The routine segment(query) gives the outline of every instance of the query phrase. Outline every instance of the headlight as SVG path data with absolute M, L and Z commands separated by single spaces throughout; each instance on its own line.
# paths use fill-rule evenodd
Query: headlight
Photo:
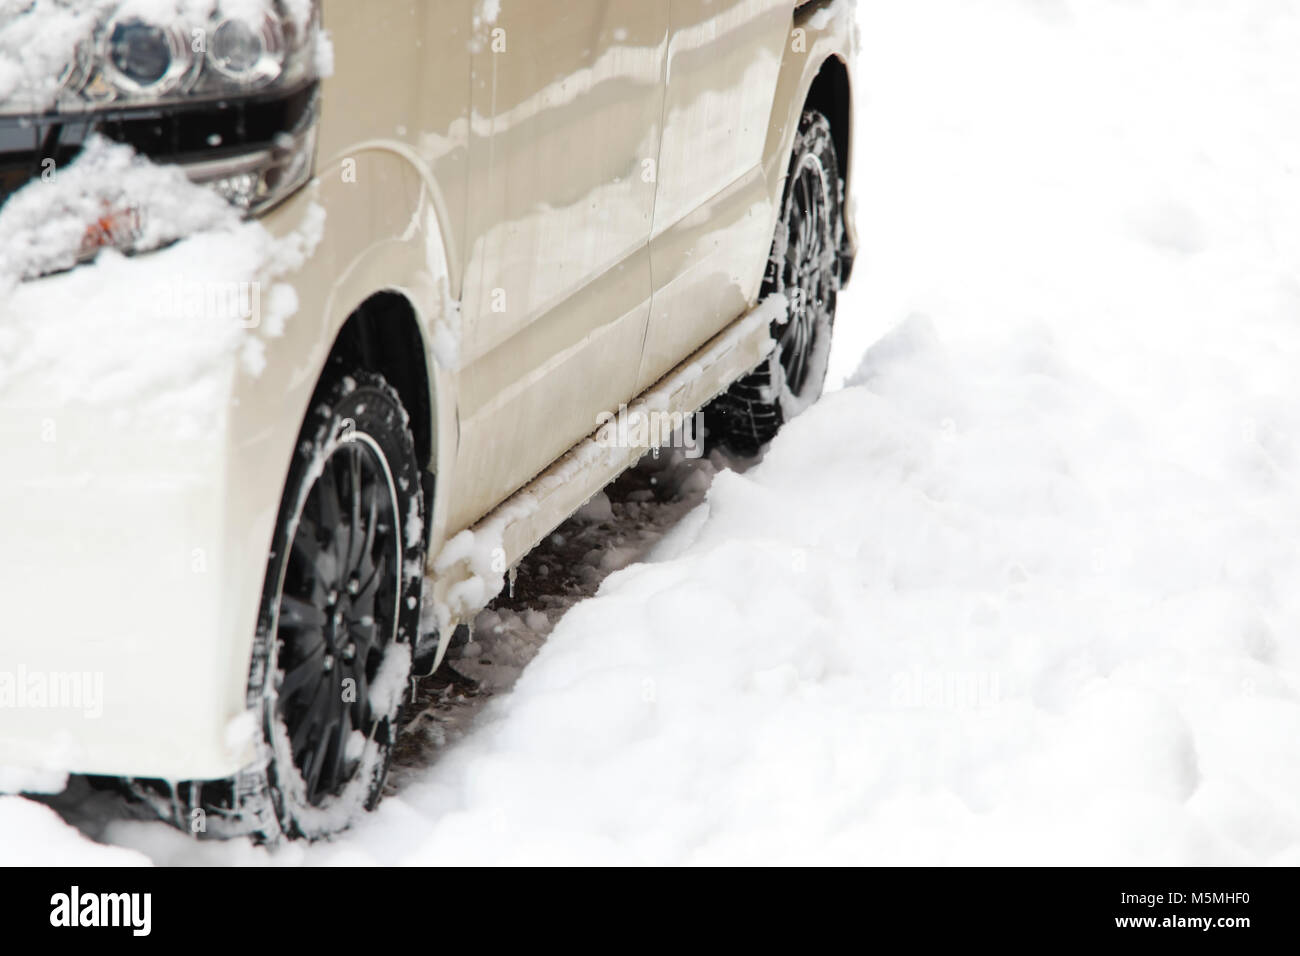
M 129 14 L 114 16 L 103 30 L 100 51 L 100 67 L 105 77 L 114 89 L 128 96 L 162 96 L 187 86 L 187 80 L 193 81 L 197 62 L 181 25 L 151 22 L 139 16 Z
M 116 5 L 106 0 L 36 0 L 28 11 L 0 24 L 0 116 L 45 116 L 229 98 L 252 91 L 294 90 L 319 77 L 316 62 L 320 29 L 319 0 L 211 0 L 203 4 L 180 0 L 124 0 Z M 58 27 L 39 47 L 40 59 L 26 55 L 33 36 L 46 21 Z M 59 49 L 60 62 L 50 62 L 51 51 Z
M 154 161 L 179 164 L 194 181 L 206 184 L 248 215 L 262 214 L 297 191 L 314 174 L 322 39 L 320 0 L 16 0 L 21 13 L 0 13 L 0 133 L 9 159 L 14 159 L 7 143 L 23 143 L 18 175 L 0 165 L 0 207 L 10 193 L 38 175 L 47 156 L 66 162 L 91 131 L 128 144 Z M 106 243 L 122 246 L 117 231 L 101 230 Z
M 275 81 L 281 74 L 284 62 L 284 32 L 280 22 L 276 17 L 266 16 L 259 21 L 233 17 L 221 21 L 212 33 L 207 55 L 210 66 L 224 77 L 243 86 L 254 87 Z

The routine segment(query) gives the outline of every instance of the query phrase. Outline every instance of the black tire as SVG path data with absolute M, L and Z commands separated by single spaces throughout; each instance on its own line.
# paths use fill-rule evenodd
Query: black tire
M 838 293 L 841 287 L 844 226 L 842 208 L 844 184 L 829 120 L 818 111 L 803 112 L 792 155 L 781 211 L 759 300 L 780 294 L 787 300 L 783 314 L 772 325 L 772 336 L 778 345 L 758 368 L 733 384 L 707 411 L 709 434 L 737 453 L 753 456 L 774 438 L 784 423 L 803 411 L 821 395 L 824 385 Z
M 409 689 L 411 655 L 418 633 L 425 553 L 424 506 L 419 464 L 401 397 L 377 374 L 331 366 L 317 391 L 290 468 L 268 563 L 248 686 L 248 706 L 261 717 L 262 769 L 241 775 L 234 785 L 237 814 L 264 838 L 321 838 L 346 828 L 361 811 L 373 809 L 381 795 L 397 733 L 399 711 Z

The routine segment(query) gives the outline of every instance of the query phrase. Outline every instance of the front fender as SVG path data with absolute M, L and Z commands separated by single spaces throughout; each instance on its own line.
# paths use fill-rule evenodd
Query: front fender
M 307 407 L 341 328 L 365 301 L 380 291 L 398 292 L 408 300 L 419 324 L 429 376 L 434 425 L 430 471 L 438 473 L 455 454 L 454 352 L 445 343 L 456 338 L 458 285 L 444 238 L 445 205 L 416 160 L 399 145 L 371 143 L 325 165 L 310 188 L 267 218 L 265 226 L 279 236 L 300 228 L 314 206 L 326 208 L 325 239 L 298 272 L 279 280 L 293 286 L 299 307 L 279 336 L 265 340 L 265 367 L 257 376 L 242 374 L 235 380 L 227 467 L 226 552 L 234 563 L 226 575 L 235 612 L 230 624 L 229 654 L 223 685 L 230 714 L 241 712 L 266 563 L 286 475 Z M 445 516 L 437 510 L 431 516 L 436 536 Z

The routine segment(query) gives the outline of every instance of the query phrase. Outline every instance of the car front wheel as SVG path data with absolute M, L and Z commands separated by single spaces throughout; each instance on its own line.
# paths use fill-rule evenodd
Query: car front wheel
M 379 375 L 333 368 L 321 384 L 295 452 L 270 554 L 248 688 L 249 709 L 260 715 L 265 758 L 264 791 L 274 814 L 266 814 L 285 836 L 315 839 L 339 831 L 379 801 L 395 741 L 398 713 L 408 690 L 413 646 L 417 635 L 424 562 L 424 506 L 419 466 L 401 397 Z

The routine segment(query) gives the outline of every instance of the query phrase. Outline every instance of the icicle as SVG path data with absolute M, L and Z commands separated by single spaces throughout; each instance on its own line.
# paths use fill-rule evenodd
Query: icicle
M 517 574 L 517 566 L 512 566 L 508 572 L 508 595 L 510 599 L 513 599 Z

